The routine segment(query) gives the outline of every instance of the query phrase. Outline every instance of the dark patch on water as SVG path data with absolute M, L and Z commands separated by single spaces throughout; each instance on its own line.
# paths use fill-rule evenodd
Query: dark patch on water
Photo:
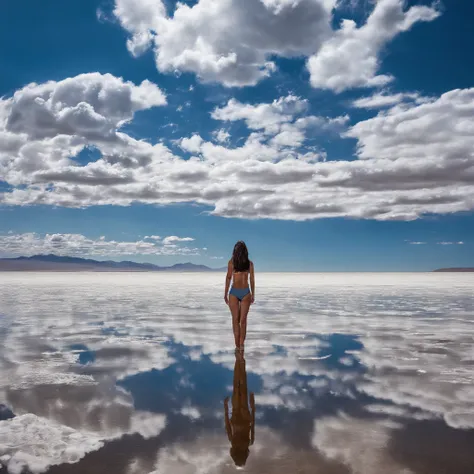
M 96 358 L 95 352 L 90 350 L 89 349 L 86 345 L 82 344 L 73 344 L 69 346 L 69 350 L 75 352 L 79 352 L 78 363 L 82 365 L 87 365 L 87 364 L 95 362 Z
M 5 420 L 7 420 L 15 417 L 15 415 L 10 409 L 10 408 L 3 404 L 0 404 L 0 421 Z

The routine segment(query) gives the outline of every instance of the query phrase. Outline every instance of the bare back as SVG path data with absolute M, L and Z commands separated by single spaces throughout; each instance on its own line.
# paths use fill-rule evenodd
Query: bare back
M 253 264 L 250 260 L 250 267 L 249 271 L 238 272 L 234 271 L 232 260 L 230 260 L 229 263 L 232 273 L 232 278 L 233 282 L 232 285 L 236 288 L 247 288 L 249 285 L 248 280 L 249 282 L 249 278 L 250 272 L 253 266 Z

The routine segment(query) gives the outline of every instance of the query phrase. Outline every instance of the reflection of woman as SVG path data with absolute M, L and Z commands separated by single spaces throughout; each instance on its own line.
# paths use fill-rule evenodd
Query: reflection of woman
M 224 401 L 225 413 L 225 425 L 228 438 L 231 443 L 230 455 L 237 466 L 244 466 L 249 454 L 249 446 L 254 443 L 255 429 L 255 403 L 254 394 L 251 392 L 248 400 L 247 387 L 247 380 L 244 355 L 236 350 L 236 359 L 234 371 L 232 402 L 232 414 L 229 420 L 228 396 Z

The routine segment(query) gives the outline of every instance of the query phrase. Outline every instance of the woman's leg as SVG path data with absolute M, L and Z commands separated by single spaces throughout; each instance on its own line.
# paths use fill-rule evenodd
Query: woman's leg
M 251 295 L 250 293 L 244 297 L 240 304 L 240 339 L 239 344 L 240 342 L 240 348 L 243 348 L 246 336 L 247 322 L 247 316 L 250 308 L 251 300 Z
M 229 306 L 232 316 L 232 323 L 236 348 L 239 348 L 240 340 L 240 307 L 238 298 L 233 295 L 229 295 Z

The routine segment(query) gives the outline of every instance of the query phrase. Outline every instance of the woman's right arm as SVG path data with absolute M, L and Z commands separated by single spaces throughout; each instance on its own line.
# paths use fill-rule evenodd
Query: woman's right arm
M 226 276 L 225 287 L 225 292 L 224 299 L 227 305 L 228 303 L 229 305 L 228 296 L 229 288 L 232 277 L 232 263 L 231 259 L 228 263 L 228 267 Z

